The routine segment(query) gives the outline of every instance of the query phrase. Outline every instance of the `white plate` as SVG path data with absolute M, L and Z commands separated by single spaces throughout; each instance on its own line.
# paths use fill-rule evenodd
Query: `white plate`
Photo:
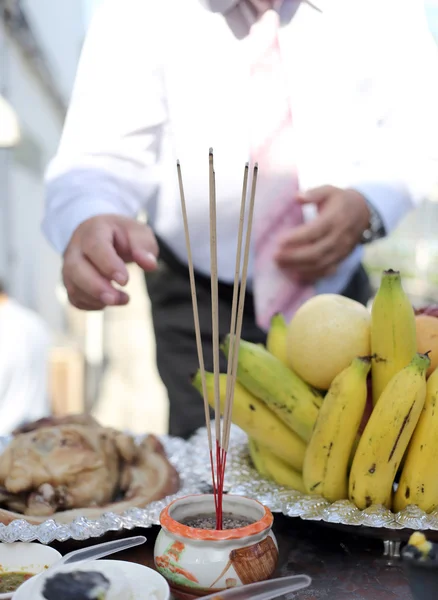
M 61 558 L 61 554 L 53 548 L 34 543 L 18 543 L 7 544 L 0 543 L 0 574 L 6 572 L 20 572 L 37 574 L 42 572 L 54 564 Z M 13 593 L 0 593 L 0 600 L 8 600 L 12 598 Z
M 142 565 L 126 561 L 108 560 L 101 560 L 100 563 L 104 563 L 108 565 L 113 565 L 123 572 L 129 581 L 133 591 L 133 600 L 144 600 L 145 596 L 145 591 L 149 585 L 154 588 L 158 595 L 158 600 L 170 600 L 170 592 L 169 587 L 165 579 L 158 573 L 152 569 Z M 30 579 L 19 588 L 12 597 L 12 600 L 35 600 L 43 598 L 41 594 L 41 590 L 45 579 L 44 576 L 33 581 Z

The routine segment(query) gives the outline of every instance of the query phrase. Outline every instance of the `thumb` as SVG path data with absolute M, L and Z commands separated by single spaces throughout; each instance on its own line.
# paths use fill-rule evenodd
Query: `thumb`
M 129 244 L 133 261 L 145 271 L 153 271 L 157 267 L 158 245 L 152 229 L 148 226 L 142 223 L 136 221 L 131 224 L 133 225 L 129 228 L 128 235 Z
M 301 204 L 320 204 L 324 202 L 333 192 L 335 188 L 333 186 L 325 185 L 304 191 L 299 193 L 297 197 L 297 201 Z

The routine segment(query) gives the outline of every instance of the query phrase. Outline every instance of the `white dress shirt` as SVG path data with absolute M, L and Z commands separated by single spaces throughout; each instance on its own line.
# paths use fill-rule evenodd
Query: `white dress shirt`
M 187 261 L 176 170 L 177 157 L 181 161 L 191 233 L 195 269 L 209 274 L 208 148 L 214 147 L 217 183 L 219 255 L 218 270 L 221 281 L 233 281 L 243 168 L 249 156 L 249 63 L 247 38 L 238 39 L 222 16 L 209 11 L 197 0 L 104 0 L 92 23 L 85 42 L 73 95 L 59 149 L 47 172 L 47 208 L 43 226 L 47 238 L 62 253 L 76 227 L 87 218 L 106 212 L 133 217 L 145 208 L 152 227 L 182 261 Z M 438 172 L 438 58 L 420 0 L 314 0 L 300 3 L 292 19 L 294 0 L 285 0 L 280 9 L 283 25 L 279 36 L 286 66 L 296 136 L 298 173 L 302 190 L 325 184 L 358 189 L 377 208 L 388 232 L 392 231 L 399 221 L 430 188 Z M 317 283 L 317 292 L 341 292 L 361 260 L 363 248 L 359 247 L 340 265 L 336 274 Z M 270 200 L 257 196 L 257 203 Z
M 24 422 L 32 421 L 50 415 L 51 411 L 48 390 L 48 368 L 50 341 L 49 331 L 43 320 L 36 314 L 11 299 L 0 302 L 0 435 L 10 434 L 12 430 Z

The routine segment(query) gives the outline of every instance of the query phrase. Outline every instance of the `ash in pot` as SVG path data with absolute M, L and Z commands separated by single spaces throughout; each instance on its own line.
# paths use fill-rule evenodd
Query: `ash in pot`
M 211 530 L 216 530 L 216 514 L 204 514 L 193 517 L 188 517 L 180 521 L 182 524 L 193 528 Z M 229 530 L 244 527 L 252 524 L 256 521 L 243 517 L 235 516 L 230 513 L 223 513 L 223 519 L 222 530 Z

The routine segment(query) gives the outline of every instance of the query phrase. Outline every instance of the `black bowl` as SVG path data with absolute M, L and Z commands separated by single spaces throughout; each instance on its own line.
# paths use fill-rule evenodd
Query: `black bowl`
M 438 596 L 438 559 L 430 559 L 422 560 L 415 557 L 409 556 L 402 552 L 402 559 L 405 572 L 408 578 L 409 583 L 414 600 L 437 600 Z

